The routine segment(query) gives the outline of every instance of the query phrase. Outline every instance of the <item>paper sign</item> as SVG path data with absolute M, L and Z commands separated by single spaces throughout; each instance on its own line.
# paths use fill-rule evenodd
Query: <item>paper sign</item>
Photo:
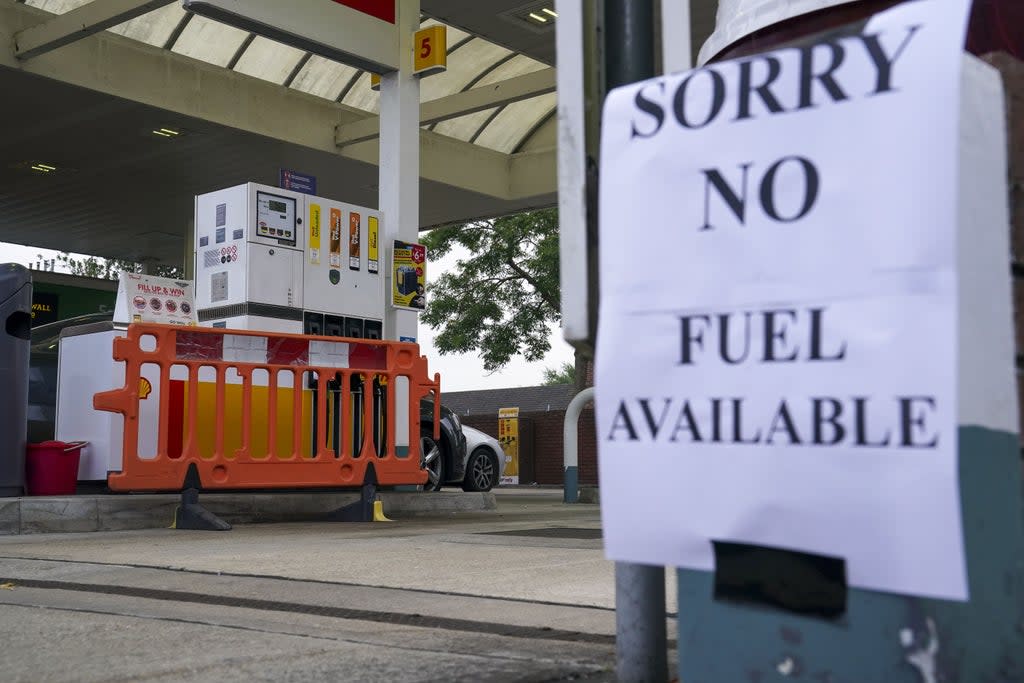
M 956 216 L 960 63 L 968 5 L 967 0 L 921 0 L 888 10 L 841 38 L 722 63 L 621 88 L 607 98 L 601 135 L 601 308 L 595 380 L 602 514 L 609 559 L 712 570 L 712 541 L 733 541 L 844 558 L 850 586 L 959 600 L 967 597 L 957 471 L 956 338 Z M 660 254 L 656 264 L 638 240 Z
M 419 310 L 425 309 L 426 253 L 426 248 L 422 245 L 395 240 L 393 248 L 392 269 L 392 307 Z
M 195 326 L 197 322 L 195 307 L 193 282 L 133 273 L 121 273 L 119 277 L 119 285 L 114 317 L 114 323 L 127 324 L 137 322 Z

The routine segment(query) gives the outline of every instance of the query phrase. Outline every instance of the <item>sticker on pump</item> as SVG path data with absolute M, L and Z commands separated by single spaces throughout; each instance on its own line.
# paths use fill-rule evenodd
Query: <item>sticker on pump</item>
M 359 213 L 354 212 L 350 212 L 349 231 L 349 269 L 359 271 L 361 267 L 360 239 L 361 227 L 361 217 Z
M 379 273 L 379 221 L 377 217 L 371 216 L 368 219 L 368 272 L 373 273 Z
M 310 204 L 309 227 L 309 262 L 313 265 L 319 265 L 320 261 L 321 235 L 321 207 L 317 204 Z
M 340 209 L 330 208 L 329 241 L 329 279 L 332 284 L 337 285 L 340 281 L 342 233 L 342 212 Z

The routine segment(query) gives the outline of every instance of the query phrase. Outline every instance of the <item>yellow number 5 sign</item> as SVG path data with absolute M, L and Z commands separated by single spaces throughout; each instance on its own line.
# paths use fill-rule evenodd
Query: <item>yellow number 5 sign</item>
M 446 71 L 447 65 L 447 49 L 446 26 L 436 25 L 417 31 L 414 38 L 415 53 L 413 73 L 422 77 Z M 380 91 L 381 75 L 371 73 L 370 86 L 373 91 Z
M 413 73 L 422 76 L 445 71 L 447 63 L 446 27 L 442 25 L 436 25 L 418 31 L 415 35 L 415 52 Z

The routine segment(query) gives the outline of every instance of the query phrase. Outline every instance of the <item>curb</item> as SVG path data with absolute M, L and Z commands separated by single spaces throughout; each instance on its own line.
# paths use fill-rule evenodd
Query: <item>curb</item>
M 169 528 L 180 500 L 180 494 L 144 494 L 140 495 L 114 495 L 0 498 L 0 535 L 109 531 Z M 357 492 L 310 492 L 300 493 L 202 493 L 200 500 L 206 509 L 231 524 L 247 524 L 322 520 L 329 512 L 360 499 Z M 412 516 L 496 510 L 494 493 L 438 492 L 433 493 L 384 491 L 379 494 L 386 515 Z

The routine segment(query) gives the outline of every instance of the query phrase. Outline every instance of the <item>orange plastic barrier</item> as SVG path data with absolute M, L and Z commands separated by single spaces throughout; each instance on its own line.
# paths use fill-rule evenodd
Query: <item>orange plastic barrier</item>
M 423 484 L 428 476 L 420 466 L 420 399 L 433 394 L 434 439 L 440 436 L 440 377 L 428 378 L 426 361 L 417 344 L 150 324 L 130 324 L 125 338 L 114 339 L 113 359 L 125 362 L 125 387 L 94 395 L 94 408 L 124 415 L 123 459 L 121 472 L 110 472 L 107 484 L 115 491 L 181 491 L 189 468 L 194 464 L 203 489 L 343 487 L 363 485 L 368 463 L 372 462 L 379 485 Z M 155 393 L 159 414 L 154 453 L 140 454 L 140 400 L 152 400 Z M 396 448 L 396 385 L 402 376 L 408 380 L 408 450 L 400 454 Z M 254 374 L 266 377 L 265 384 L 254 383 Z M 201 373 L 213 381 L 201 381 Z

